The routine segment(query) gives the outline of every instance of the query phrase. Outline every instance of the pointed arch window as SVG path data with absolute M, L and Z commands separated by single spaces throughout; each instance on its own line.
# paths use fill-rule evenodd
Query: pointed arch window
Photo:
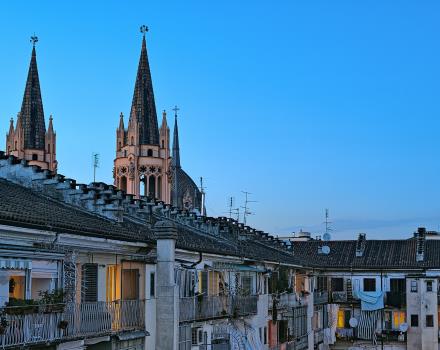
M 151 197 L 155 198 L 156 190 L 156 180 L 155 176 L 150 176 L 148 180 L 148 195 Z
M 157 178 L 157 193 L 156 197 L 160 200 L 161 200 L 162 184 L 162 178 L 163 177 L 159 176 Z
M 148 149 L 147 151 L 147 155 L 148 157 L 152 157 L 153 155 L 153 150 L 152 149 Z
M 123 175 L 120 179 L 119 184 L 119 188 L 124 191 L 126 192 L 127 190 L 127 178 L 124 176 Z
M 131 140 L 131 144 L 133 147 L 134 143 L 134 138 L 132 135 Z

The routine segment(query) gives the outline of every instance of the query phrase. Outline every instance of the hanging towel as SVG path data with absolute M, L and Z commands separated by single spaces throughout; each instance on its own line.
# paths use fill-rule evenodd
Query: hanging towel
M 377 310 L 385 308 L 384 307 L 384 300 L 383 295 L 385 294 L 381 291 L 372 292 L 354 291 L 353 294 L 354 297 L 361 300 L 361 310 L 368 311 L 373 311 Z

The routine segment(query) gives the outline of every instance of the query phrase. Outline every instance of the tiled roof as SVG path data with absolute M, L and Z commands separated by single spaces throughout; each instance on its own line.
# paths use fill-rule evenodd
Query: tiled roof
M 100 237 L 120 239 L 132 241 L 136 240 L 143 241 L 152 240 L 153 236 L 151 232 L 146 231 L 144 227 L 125 222 L 120 223 L 97 215 L 42 195 L 32 190 L 13 183 L 0 178 L 0 224 L 32 228 Z M 140 228 L 144 228 L 140 233 Z
M 329 241 L 325 242 L 317 240 L 293 242 L 294 248 L 294 254 L 303 264 L 307 266 L 325 269 L 407 269 L 434 268 L 440 268 L 440 240 L 431 240 L 427 239 L 425 243 L 425 252 L 423 261 L 416 261 L 416 238 L 402 240 L 366 240 L 365 247 L 362 256 L 356 256 L 356 240 L 338 241 Z M 330 248 L 330 253 L 327 255 L 320 252 L 319 248 L 325 245 Z

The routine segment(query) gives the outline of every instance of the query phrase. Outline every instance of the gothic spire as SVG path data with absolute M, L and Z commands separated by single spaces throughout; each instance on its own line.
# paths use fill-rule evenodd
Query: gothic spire
M 24 147 L 30 149 L 45 149 L 45 131 L 46 133 L 45 124 L 44 113 L 41 95 L 39 79 L 36 56 L 35 44 L 38 39 L 34 36 L 31 40 L 33 44 L 32 54 L 27 78 L 24 95 L 21 108 L 20 117 L 24 133 Z
M 130 118 L 134 118 L 139 123 L 139 144 L 144 144 L 159 145 L 159 135 L 157 117 L 152 82 L 148 58 L 146 44 L 145 33 L 149 29 L 145 26 L 141 26 L 141 32 L 143 33 L 141 53 L 138 68 L 132 104 Z
M 181 167 L 180 162 L 180 154 L 179 139 L 178 132 L 177 113 L 178 109 L 177 106 L 174 108 L 175 114 L 175 120 L 174 127 L 172 151 L 172 165 L 174 168 Z

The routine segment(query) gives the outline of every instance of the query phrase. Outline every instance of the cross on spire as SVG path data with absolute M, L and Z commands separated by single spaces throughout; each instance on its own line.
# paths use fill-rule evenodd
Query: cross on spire
M 177 107 L 177 105 L 172 109 L 175 113 L 176 118 L 177 116 L 177 112 L 181 109 Z
M 145 35 L 145 33 L 148 32 L 149 29 L 148 26 L 144 25 L 143 24 L 140 28 L 140 32 L 143 33 L 144 37 Z
M 35 34 L 34 32 L 34 35 L 30 37 L 30 41 L 33 45 L 34 48 L 37 42 L 38 42 L 38 38 Z

